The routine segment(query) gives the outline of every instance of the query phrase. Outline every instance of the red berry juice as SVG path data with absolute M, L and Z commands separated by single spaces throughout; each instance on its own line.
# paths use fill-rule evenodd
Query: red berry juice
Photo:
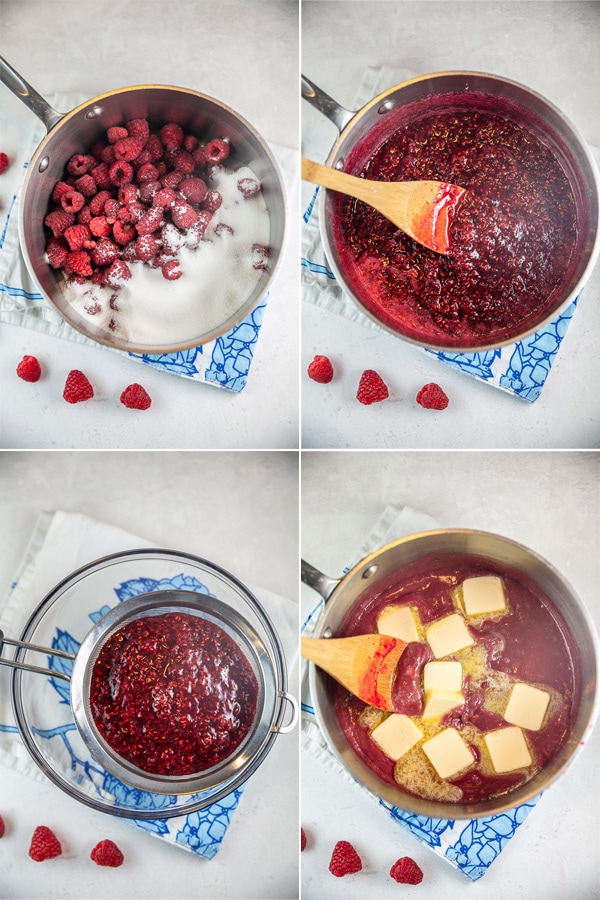
M 517 334 L 521 325 L 533 321 L 552 306 L 573 262 L 578 224 L 576 202 L 564 167 L 537 127 L 524 120 L 525 112 L 514 116 L 495 110 L 495 98 L 475 92 L 435 104 L 429 98 L 388 114 L 350 153 L 344 168 L 355 175 L 384 182 L 430 179 L 453 183 L 468 190 L 449 225 L 450 251 L 443 256 L 413 241 L 375 210 L 358 200 L 339 196 L 334 201 L 334 242 L 353 289 L 367 309 L 385 325 L 404 334 L 449 346 L 467 346 Z
M 445 802 L 473 803 L 507 793 L 533 777 L 558 751 L 568 738 L 577 712 L 581 692 L 578 650 L 560 614 L 527 576 L 484 558 L 467 554 L 432 554 L 395 572 L 362 594 L 342 624 L 338 638 L 376 632 L 379 613 L 388 605 L 405 605 L 415 610 L 422 627 L 457 611 L 456 590 L 466 578 L 483 575 L 500 575 L 509 604 L 505 613 L 465 621 L 475 644 L 445 658 L 462 662 L 464 705 L 453 709 L 441 719 L 423 720 L 419 718 L 423 688 L 422 666 L 432 657 L 425 642 L 406 645 L 411 654 L 402 674 L 406 708 L 400 706 L 398 694 L 393 694 L 396 711 L 410 716 L 428 739 L 446 727 L 456 728 L 473 753 L 475 764 L 458 777 L 442 781 L 417 745 L 396 762 L 388 757 L 369 735 L 372 729 L 382 722 L 387 714 L 369 707 L 336 683 L 333 690 L 334 704 L 343 732 L 354 751 L 382 780 L 414 795 Z M 482 741 L 483 734 L 508 725 L 502 715 L 512 686 L 516 680 L 537 686 L 550 693 L 550 706 L 542 729 L 525 732 L 533 763 L 528 769 L 499 775 L 494 772 Z
M 219 626 L 200 617 L 184 613 L 170 612 L 133 620 L 111 635 L 102 648 L 93 669 L 90 693 L 91 710 L 97 728 L 104 739 L 119 755 L 146 772 L 168 776 L 184 776 L 203 771 L 225 760 L 239 747 L 253 724 L 257 706 L 258 686 L 252 667 L 236 642 Z

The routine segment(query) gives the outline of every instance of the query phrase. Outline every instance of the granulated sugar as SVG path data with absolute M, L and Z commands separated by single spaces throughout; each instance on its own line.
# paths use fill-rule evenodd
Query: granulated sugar
M 185 246 L 186 235 L 171 227 L 172 243 L 181 245 L 176 254 L 182 274 L 177 281 L 166 281 L 160 269 L 138 261 L 128 263 L 132 276 L 117 289 L 95 285 L 89 281 L 83 284 L 68 282 L 63 286 L 65 297 L 83 318 L 133 345 L 164 345 L 181 343 L 198 338 L 218 328 L 239 310 L 252 293 L 261 277 L 261 269 L 253 267 L 261 261 L 254 246 L 268 248 L 270 231 L 269 214 L 261 191 L 246 200 L 236 185 L 243 178 L 258 180 L 250 168 L 244 167 L 234 171 L 219 167 L 214 172 L 210 186 L 222 193 L 222 204 L 214 214 L 203 238 L 194 250 Z

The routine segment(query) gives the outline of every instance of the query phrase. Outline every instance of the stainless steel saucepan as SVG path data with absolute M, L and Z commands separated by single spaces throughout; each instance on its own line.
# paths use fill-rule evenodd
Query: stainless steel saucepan
M 489 349 L 516 342 L 541 329 L 564 311 L 577 296 L 589 278 L 600 253 L 600 180 L 595 162 L 585 142 L 575 127 L 556 106 L 524 85 L 496 75 L 469 71 L 452 71 L 423 75 L 396 85 L 381 93 L 356 112 L 344 108 L 307 78 L 302 78 L 302 97 L 333 122 L 340 132 L 326 160 L 327 165 L 355 174 L 346 165 L 351 152 L 361 143 L 361 158 L 373 152 L 400 126 L 406 124 L 406 109 L 412 104 L 426 101 L 438 111 L 451 108 L 477 109 L 483 95 L 490 108 L 533 130 L 540 139 L 553 150 L 569 180 L 577 208 L 578 230 L 575 250 L 566 276 L 541 311 L 520 322 L 512 329 L 490 336 L 476 336 L 459 344 L 451 336 L 434 338 L 401 325 L 396 329 L 376 317 L 364 301 L 366 288 L 360 286 L 343 260 L 339 249 L 340 195 L 321 188 L 318 208 L 323 246 L 332 271 L 347 294 L 360 306 L 361 310 L 381 327 L 413 343 L 433 349 L 466 352 Z
M 279 266 L 283 246 L 286 214 L 283 182 L 274 158 L 267 144 L 251 124 L 234 110 L 214 98 L 186 88 L 151 84 L 123 88 L 98 95 L 65 114 L 59 113 L 1 57 L 0 72 L 4 84 L 44 123 L 47 133 L 31 159 L 22 189 L 19 216 L 19 228 L 21 247 L 28 267 L 42 294 L 69 324 L 92 339 L 125 351 L 151 354 L 176 351 L 206 343 L 231 329 L 255 308 L 268 290 Z M 158 127 L 167 122 L 175 122 L 200 138 L 227 137 L 231 143 L 230 161 L 233 166 L 250 166 L 260 180 L 270 219 L 269 266 L 261 272 L 260 280 L 239 310 L 208 332 L 196 334 L 193 326 L 185 339 L 174 345 L 168 343 L 146 344 L 126 341 L 82 318 L 65 299 L 55 272 L 45 260 L 45 236 L 43 224 L 54 185 L 60 179 L 66 163 L 73 154 L 86 153 L 108 128 L 136 118 L 145 118 Z
M 527 802 L 549 786 L 578 756 L 590 733 L 598 713 L 598 641 L 593 623 L 573 588 L 551 564 L 528 548 L 504 537 L 485 532 L 459 529 L 446 529 L 412 535 L 389 544 L 365 557 L 340 579 L 329 578 L 308 563 L 302 562 L 302 580 L 319 593 L 325 602 L 314 636 L 324 638 L 339 636 L 344 620 L 367 588 L 371 595 L 374 588 L 399 569 L 432 554 L 474 554 L 525 574 L 556 607 L 579 650 L 581 690 L 579 706 L 570 736 L 555 756 L 529 781 L 507 794 L 475 804 L 438 802 L 413 796 L 380 780 L 350 746 L 343 732 L 332 701 L 332 679 L 311 663 L 309 673 L 311 697 L 318 723 L 332 752 L 355 779 L 379 798 L 410 813 L 433 818 L 472 818 L 492 815 Z

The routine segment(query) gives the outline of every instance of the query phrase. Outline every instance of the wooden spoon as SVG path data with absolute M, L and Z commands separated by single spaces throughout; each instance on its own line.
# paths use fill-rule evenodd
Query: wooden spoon
M 400 229 L 416 241 L 441 254 L 447 254 L 450 248 L 448 231 L 451 220 L 467 189 L 449 183 L 433 181 L 379 182 L 356 177 L 329 167 L 302 158 L 302 179 L 351 196 L 368 204 L 381 213 Z
M 369 705 L 388 711 L 393 711 L 391 692 L 397 664 L 407 644 L 401 640 L 390 636 L 375 634 L 370 634 L 346 638 L 316 639 L 301 637 L 301 652 L 303 657 L 310 660 L 323 669 L 351 692 Z

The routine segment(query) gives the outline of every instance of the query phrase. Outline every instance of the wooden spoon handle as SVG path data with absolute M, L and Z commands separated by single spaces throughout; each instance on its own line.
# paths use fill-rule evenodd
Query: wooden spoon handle
M 365 202 L 377 208 L 377 202 L 379 183 L 363 179 L 317 163 L 302 157 L 302 179 L 348 195 Z M 403 187 L 402 182 L 395 185 L 398 193 L 402 193 Z M 411 183 L 408 183 L 407 191 L 412 191 L 413 187 Z

